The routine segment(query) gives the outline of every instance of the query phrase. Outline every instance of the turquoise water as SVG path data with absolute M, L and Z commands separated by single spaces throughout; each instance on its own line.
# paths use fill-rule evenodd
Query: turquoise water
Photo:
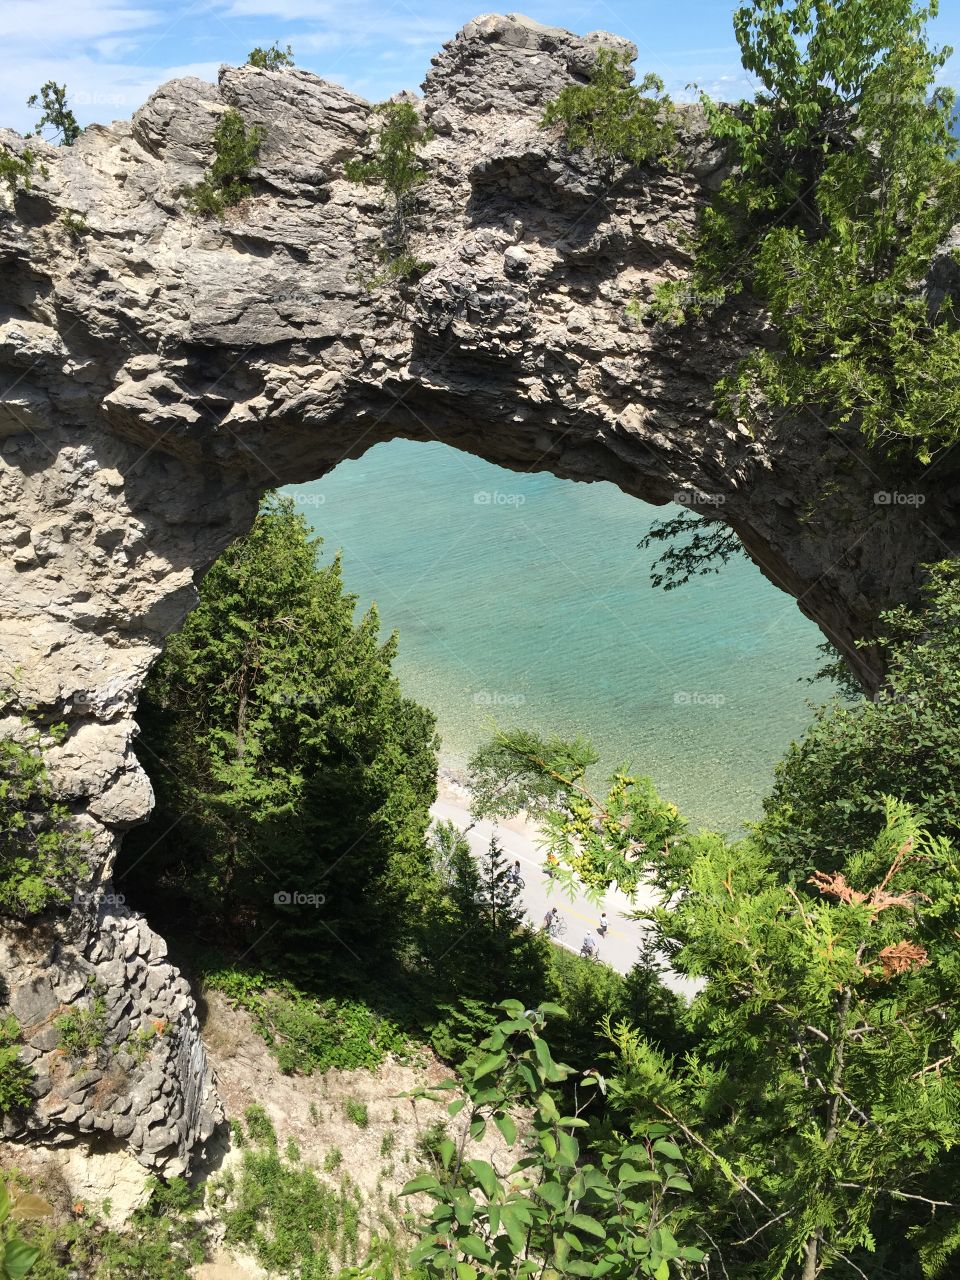
M 392 441 L 340 466 L 321 481 L 287 490 L 324 540 L 324 559 L 342 547 L 345 582 L 363 606 L 377 602 L 385 629 L 401 633 L 397 669 L 406 692 L 437 712 L 446 762 L 459 766 L 495 722 L 590 736 L 611 768 L 628 759 L 694 820 L 731 831 L 757 816 L 777 759 L 810 720 L 809 699 L 826 697 L 825 686 L 799 682 L 820 666 L 819 631 L 751 564 L 742 560 L 672 593 L 650 587 L 648 569 L 652 555 L 635 548 L 649 524 L 675 511 L 650 507 L 606 484 L 576 484 L 544 474 L 514 474 L 439 444 Z

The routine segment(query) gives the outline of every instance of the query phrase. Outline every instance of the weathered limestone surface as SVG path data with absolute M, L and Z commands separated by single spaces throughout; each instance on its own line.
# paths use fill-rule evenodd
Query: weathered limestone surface
M 723 174 L 696 108 L 686 112 L 680 166 L 612 181 L 537 127 L 544 103 L 588 68 L 598 44 L 627 43 L 601 33 L 581 38 L 513 16 L 475 19 L 434 60 L 419 106 L 434 130 L 413 241 L 417 257 L 433 265 L 415 284 L 369 289 L 387 216 L 380 194 L 345 182 L 343 162 L 364 143 L 370 104 L 308 72 L 223 68 L 218 87 L 190 78 L 164 85 L 130 121 L 89 128 L 70 150 L 39 146 L 47 170 L 0 220 L 0 679 L 48 720 L 65 719 L 70 733 L 53 758 L 61 791 L 92 831 L 99 864 L 91 895 L 48 940 L 6 937 L 2 959 L 13 1008 L 36 997 L 38 1007 L 21 1011 L 38 1069 L 49 1087 L 29 1125 L 52 1142 L 96 1126 L 128 1144 L 143 1162 L 179 1168 L 218 1120 L 191 999 L 143 921 L 105 902 L 117 838 L 150 811 L 151 787 L 134 754 L 136 696 L 147 669 L 195 599 L 196 578 L 250 521 L 264 487 L 313 478 L 387 438 L 439 439 L 499 463 L 582 480 L 605 479 L 654 504 L 679 499 L 732 525 L 755 560 L 848 655 L 882 608 L 915 592 L 919 565 L 956 547 L 956 477 L 949 460 L 922 480 L 866 460 L 857 440 L 815 420 L 778 419 L 755 433 L 713 415 L 711 386 L 759 331 L 750 306 L 733 307 L 706 327 L 672 330 L 627 318 L 626 305 L 686 268 L 684 244 L 700 203 Z M 104 988 L 114 1029 L 164 1021 L 169 1029 L 106 1109 L 93 1105 L 55 1050 L 46 1019 L 88 995 L 88 981 Z M 210 163 L 212 126 L 229 105 L 268 131 L 251 201 L 221 225 L 189 216 L 184 193 Z M 931 270 L 930 295 L 957 292 L 956 261 L 946 253 Z M 868 688 L 882 679 L 882 655 L 869 649 L 854 658 Z M 64 210 L 84 216 L 89 230 L 75 242 L 59 220 Z M 920 494 L 924 504 L 875 501 L 876 493 Z M 17 151 L 24 140 L 0 131 L 0 141 Z

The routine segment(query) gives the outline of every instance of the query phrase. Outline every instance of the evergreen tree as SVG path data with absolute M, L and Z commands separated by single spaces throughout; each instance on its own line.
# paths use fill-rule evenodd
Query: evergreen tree
M 344 593 L 339 560 L 318 568 L 318 546 L 290 499 L 271 497 L 248 534 L 225 552 L 203 580 L 199 603 L 151 675 L 141 707 L 140 756 L 155 785 L 158 805 L 150 824 L 129 836 L 120 873 L 140 900 L 154 899 L 158 881 L 178 898 L 188 898 L 188 918 L 197 924 L 229 927 L 233 939 L 245 937 L 308 967 L 316 950 L 389 945 L 427 893 L 424 840 L 435 790 L 436 744 L 433 715 L 404 697 L 391 670 L 397 638 L 381 642 L 376 609 L 354 622 L 355 597 Z

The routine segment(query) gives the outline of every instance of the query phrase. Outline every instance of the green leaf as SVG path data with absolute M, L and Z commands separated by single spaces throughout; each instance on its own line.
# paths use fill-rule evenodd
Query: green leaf
M 658 1139 L 654 1144 L 653 1151 L 671 1160 L 682 1160 L 683 1154 L 676 1144 L 666 1139 Z
M 606 1231 L 602 1224 L 595 1219 L 587 1215 L 578 1213 L 574 1213 L 568 1219 L 569 1224 L 575 1228 L 586 1232 L 600 1239 L 606 1238 Z
M 7 1243 L 4 1254 L 4 1266 L 9 1280 L 23 1280 L 40 1256 L 40 1249 L 27 1244 L 22 1241 L 14 1240 Z
M 481 1117 L 473 1121 L 470 1126 L 469 1132 L 471 1139 L 476 1141 L 482 1139 L 486 1131 L 486 1121 Z
M 485 1076 L 490 1074 L 502 1067 L 507 1062 L 507 1055 L 505 1051 L 501 1051 L 494 1053 L 483 1059 L 475 1069 L 473 1075 L 475 1080 L 478 1080 Z
M 447 1108 L 448 1114 L 452 1117 L 456 1116 L 463 1108 L 466 1104 L 466 1100 L 460 1099 L 450 1103 Z
M 468 1191 L 462 1190 L 455 1191 L 453 1197 L 454 1211 L 457 1221 L 463 1226 L 468 1226 L 472 1223 L 476 1210 L 476 1203 Z
M 471 1159 L 465 1163 L 489 1200 L 495 1199 L 499 1186 L 496 1174 L 493 1168 L 488 1162 L 477 1159 Z
M 464 1253 L 483 1262 L 489 1262 L 491 1258 L 490 1251 L 481 1238 L 474 1234 L 471 1234 L 457 1239 L 457 1247 Z
M 401 1191 L 400 1195 L 409 1195 L 421 1192 L 434 1191 L 442 1191 L 442 1185 L 436 1177 L 428 1174 L 424 1174 L 416 1177 L 405 1184 Z
M 515 1123 L 511 1116 L 504 1112 L 497 1112 L 493 1118 L 496 1126 L 506 1142 L 509 1146 L 513 1146 L 517 1137 L 517 1128 Z
M 536 1194 L 549 1204 L 553 1208 L 559 1210 L 563 1208 L 565 1201 L 565 1195 L 561 1184 L 554 1182 L 544 1182 L 536 1188 Z
M 459 1261 L 456 1265 L 457 1280 L 478 1280 L 478 1274 L 475 1267 L 470 1264 Z

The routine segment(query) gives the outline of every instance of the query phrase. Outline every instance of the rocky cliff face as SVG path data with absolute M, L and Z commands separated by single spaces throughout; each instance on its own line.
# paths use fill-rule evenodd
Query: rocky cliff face
M 137 690 L 163 642 L 193 604 L 197 577 L 250 522 L 265 487 L 312 479 L 391 436 L 441 440 L 512 468 L 542 469 L 579 480 L 605 479 L 654 504 L 679 499 L 732 525 L 755 560 L 848 655 L 882 607 L 915 591 L 918 564 L 955 548 L 954 485 L 944 466 L 925 483 L 886 472 L 850 437 L 817 420 L 778 419 L 752 432 L 713 416 L 711 386 L 759 330 L 750 308 L 732 309 L 705 327 L 670 331 L 628 318 L 626 304 L 686 269 L 684 238 L 721 169 L 695 108 L 685 114 L 681 166 L 610 181 L 537 126 L 545 102 L 587 69 L 603 34 L 580 38 L 514 16 L 477 18 L 435 57 L 419 108 L 434 129 L 413 237 L 416 256 L 432 265 L 416 284 L 369 289 L 387 216 L 379 194 L 344 181 L 343 162 L 363 144 L 372 109 L 358 97 L 307 72 L 224 68 L 217 87 L 191 78 L 164 85 L 130 121 L 88 128 L 72 149 L 40 148 L 46 171 L 0 218 L 0 679 L 43 719 L 67 721 L 69 734 L 51 756 L 61 792 L 92 833 L 99 872 L 62 926 L 44 937 L 8 932 L 0 959 L 45 1092 L 28 1126 L 51 1142 L 94 1129 L 165 1169 L 181 1168 L 218 1119 L 189 993 L 145 924 L 106 900 L 117 839 L 150 811 L 151 787 L 133 752 Z M 222 225 L 190 216 L 184 194 L 211 161 L 213 124 L 228 106 L 267 130 L 252 198 Z M 166 1028 L 140 1065 L 131 1060 L 124 1079 L 92 1079 L 57 1054 L 51 1019 L 99 989 L 116 1039 L 158 1020 Z M 881 655 L 868 649 L 853 658 L 868 688 L 881 680 Z M 955 260 L 946 255 L 930 279 L 933 291 L 957 288 Z M 84 217 L 87 230 L 75 237 L 60 221 L 64 211 Z M 923 506 L 877 495 L 920 494 Z M 23 139 L 0 131 L 3 144 L 19 151 Z

